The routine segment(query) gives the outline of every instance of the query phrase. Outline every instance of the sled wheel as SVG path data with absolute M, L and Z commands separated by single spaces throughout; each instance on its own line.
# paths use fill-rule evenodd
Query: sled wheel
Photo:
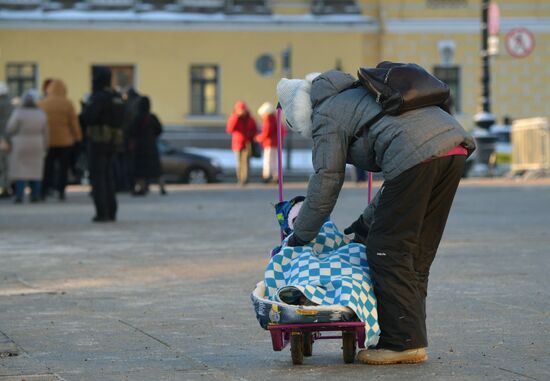
M 353 363 L 355 359 L 356 351 L 356 336 L 355 331 L 342 331 L 342 339 L 343 347 L 342 345 L 343 353 L 343 358 L 345 363 Z
M 312 356 L 313 338 L 313 334 L 310 332 L 305 332 L 303 335 L 303 356 L 308 357 Z
M 303 348 L 304 346 L 302 333 L 298 332 L 292 332 L 290 338 L 290 346 L 292 361 L 294 365 L 299 365 L 303 364 L 303 359 L 304 355 Z

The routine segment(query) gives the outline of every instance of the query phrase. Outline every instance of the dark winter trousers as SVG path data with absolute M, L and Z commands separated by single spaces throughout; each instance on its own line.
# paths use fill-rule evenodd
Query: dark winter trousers
M 67 147 L 50 147 L 48 150 L 47 155 L 45 160 L 43 182 L 42 187 L 42 192 L 43 196 L 47 195 L 50 189 L 54 188 L 59 192 L 59 196 L 63 197 L 65 193 L 65 189 L 67 182 L 68 171 L 70 166 L 73 147 L 69 146 Z M 58 166 L 57 174 L 55 168 L 57 162 Z
M 381 332 L 378 348 L 382 348 L 400 351 L 413 348 L 427 347 L 426 316 L 426 304 L 429 270 L 437 251 L 456 190 L 463 172 L 466 156 L 448 156 L 417 165 L 395 178 L 384 182 L 367 240 L 367 255 L 378 303 L 378 316 Z
M 91 148 L 89 152 L 89 165 L 90 177 L 92 188 L 92 194 L 95 206 L 97 219 L 112 220 L 116 219 L 117 205 L 115 183 L 113 169 L 113 154 L 108 152 Z

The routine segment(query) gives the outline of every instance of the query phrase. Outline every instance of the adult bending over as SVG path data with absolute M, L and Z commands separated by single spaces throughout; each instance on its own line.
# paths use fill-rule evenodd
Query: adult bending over
M 467 156 L 475 149 L 474 141 L 453 117 L 438 107 L 434 106 L 413 110 L 397 116 L 385 115 L 361 134 L 361 128 L 382 110 L 374 97 L 366 88 L 354 86 L 355 78 L 348 74 L 336 71 L 329 71 L 318 76 L 313 80 L 282 79 L 277 86 L 277 93 L 289 127 L 313 139 L 313 164 L 315 172 L 310 178 L 305 201 L 295 222 L 294 232 L 289 241 L 289 246 L 301 246 L 313 239 L 333 209 L 344 181 L 346 164 L 352 164 L 364 170 L 383 173 L 385 181 L 371 204 L 345 232 L 355 232 L 355 240 L 366 244 L 370 269 L 378 302 L 378 314 L 381 334 L 377 347 L 359 351 L 358 360 L 370 364 L 416 363 L 427 360 L 427 345 L 425 301 L 427 292 L 429 270 L 436 253 Z

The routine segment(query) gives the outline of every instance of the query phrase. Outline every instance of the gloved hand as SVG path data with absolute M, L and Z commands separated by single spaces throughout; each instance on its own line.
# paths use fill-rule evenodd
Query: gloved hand
M 291 247 L 302 246 L 306 245 L 309 242 L 301 240 L 300 238 L 295 235 L 297 234 L 292 234 L 289 238 L 287 242 L 287 246 Z
M 352 223 L 349 227 L 345 228 L 344 234 L 348 235 L 353 233 L 354 235 L 353 242 L 365 244 L 368 234 L 368 225 L 364 222 L 363 215 L 360 215 L 358 219 Z

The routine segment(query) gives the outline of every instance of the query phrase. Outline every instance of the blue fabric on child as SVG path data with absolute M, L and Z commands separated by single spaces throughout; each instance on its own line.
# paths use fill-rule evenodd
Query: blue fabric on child
M 356 314 L 358 318 L 366 324 L 367 342 L 380 333 L 377 317 L 376 300 L 371 281 L 365 246 L 357 243 L 350 243 L 348 238 L 337 228 L 333 222 L 328 221 L 322 227 L 318 236 L 306 246 L 294 247 L 286 246 L 287 237 L 283 242 L 280 251 L 272 257 L 265 271 L 266 298 L 272 300 L 295 304 L 297 296 L 299 291 L 309 300 L 307 304 L 330 305 L 341 305 L 351 308 Z

